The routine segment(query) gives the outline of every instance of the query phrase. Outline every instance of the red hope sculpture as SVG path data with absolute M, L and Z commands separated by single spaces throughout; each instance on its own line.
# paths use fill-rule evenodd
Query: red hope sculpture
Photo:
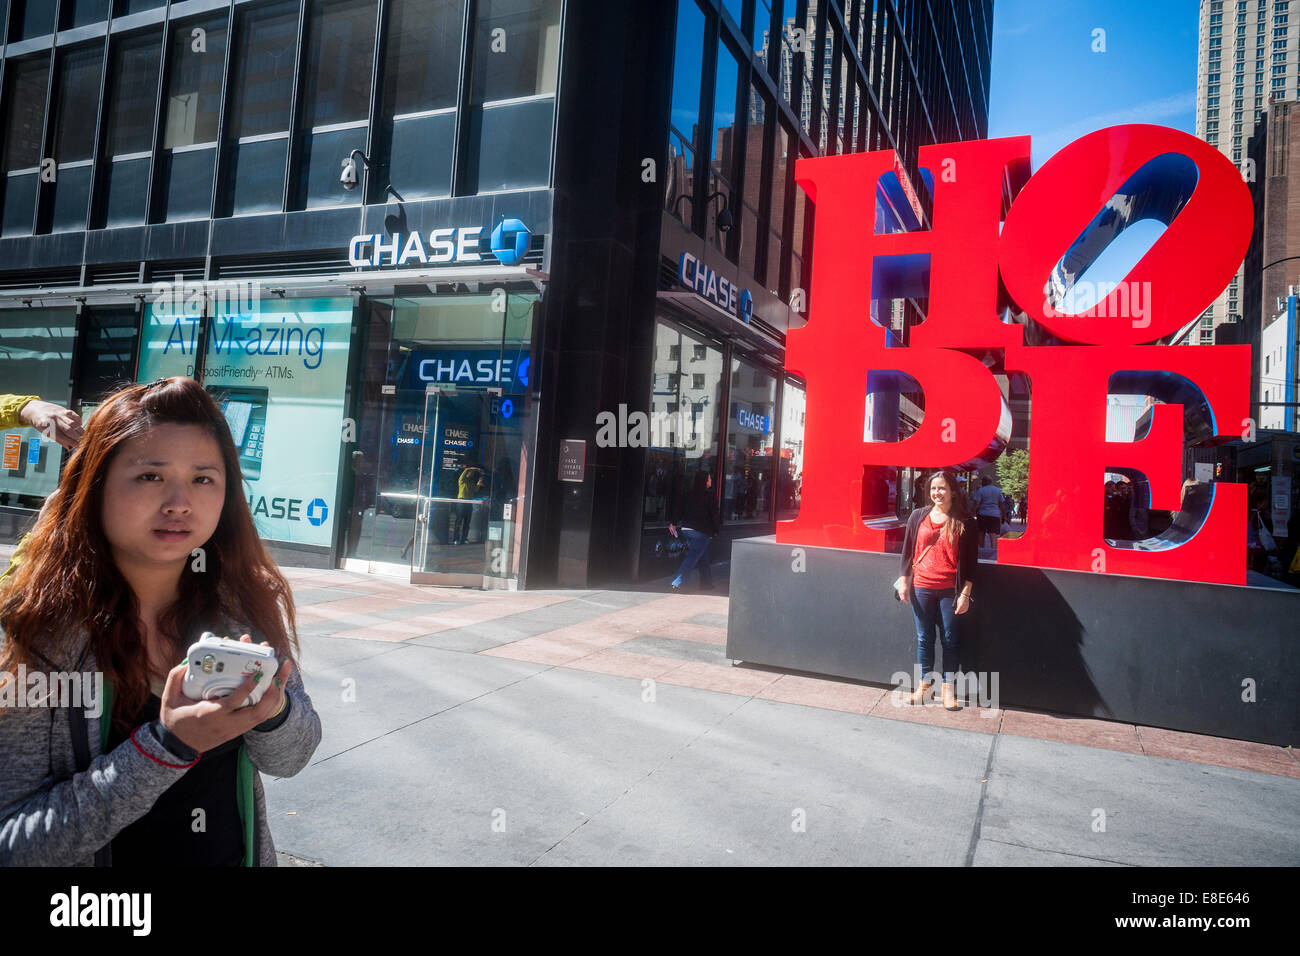
M 964 350 L 1003 349 L 1005 370 L 1026 373 L 1032 384 L 1028 516 L 1025 535 L 999 544 L 999 563 L 1235 584 L 1245 584 L 1246 486 L 1219 481 L 1202 526 L 1181 544 L 1154 551 L 1110 547 L 1103 538 L 1103 474 L 1117 468 L 1137 468 L 1151 483 L 1151 509 L 1179 510 L 1182 487 L 1183 405 L 1154 405 L 1152 427 L 1141 442 L 1106 442 L 1106 399 L 1113 372 L 1173 372 L 1199 388 L 1211 412 L 1215 438 L 1239 437 L 1248 414 L 1249 346 L 1172 347 L 1142 344 L 1170 336 L 1198 317 L 1232 278 L 1249 245 L 1253 216 L 1250 194 L 1236 168 L 1221 153 L 1189 134 L 1152 125 L 1110 127 L 1078 139 L 1046 162 L 1017 195 L 998 234 L 1004 176 L 1010 167 L 1029 164 L 1030 137 L 923 146 L 919 164 L 935 172 L 932 229 L 878 234 L 862 228 L 874 220 L 876 183 L 895 164 L 892 150 L 796 161 L 796 178 L 816 207 L 810 314 L 806 326 L 788 333 L 786 367 L 807 382 L 801 512 L 793 521 L 777 522 L 777 542 L 884 552 L 887 533 L 863 525 L 860 500 L 864 465 L 949 466 L 974 459 L 992 440 L 1001 410 L 1001 393 L 989 368 Z M 1173 153 L 1195 163 L 1195 188 L 1166 230 L 1116 290 L 1078 316 L 1060 314 L 1044 295 L 1058 263 L 1117 191 L 1148 162 Z M 887 332 L 868 318 L 875 261 L 892 259 L 906 267 L 929 255 L 929 309 L 906 348 L 886 348 Z M 925 393 L 925 418 L 916 433 L 901 442 L 864 441 L 866 377 L 871 370 L 900 370 L 914 377 Z M 1002 323 L 998 308 L 998 277 L 1016 305 L 1044 330 L 1078 345 L 1024 346 L 1024 325 Z M 1149 292 L 1140 318 L 1127 308 L 1129 288 Z

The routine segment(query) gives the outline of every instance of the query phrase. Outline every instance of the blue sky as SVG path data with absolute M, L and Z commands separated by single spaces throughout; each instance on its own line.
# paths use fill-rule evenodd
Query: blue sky
M 1087 132 L 1122 123 L 1152 123 L 1194 132 L 1198 0 L 994 0 L 989 136 L 1032 135 L 1034 169 L 1058 150 Z M 1104 30 L 1105 52 L 1093 52 L 1093 30 Z
M 1151 123 L 1195 133 L 1195 108 L 1198 0 L 995 0 L 990 99 L 989 137 L 1029 134 L 1032 142 L 1032 166 L 1036 170 L 1056 152 L 1084 134 L 1110 126 L 1129 123 Z M 1120 281 L 1165 228 L 1151 220 L 1136 224 L 1115 239 L 1085 275 L 1089 280 Z M 1082 311 L 1093 303 L 1085 298 L 1068 311 Z

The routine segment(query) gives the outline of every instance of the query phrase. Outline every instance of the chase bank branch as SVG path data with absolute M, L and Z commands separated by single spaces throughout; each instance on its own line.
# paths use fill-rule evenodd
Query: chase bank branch
M 812 208 L 792 183 L 795 156 L 893 146 L 905 158 L 925 142 L 983 135 L 983 99 L 967 128 L 909 135 L 910 111 L 883 112 L 873 84 L 905 84 L 915 72 L 898 57 L 904 25 L 889 4 L 779 0 L 171 0 L 0 0 L 4 44 L 0 60 L 0 392 L 37 395 L 88 414 L 118 385 L 175 374 L 197 377 L 222 405 L 239 449 L 246 494 L 262 537 L 279 563 L 391 574 L 418 583 L 514 588 L 626 583 L 665 576 L 680 559 L 666 530 L 673 496 L 703 470 L 713 477 L 724 526 L 716 560 L 730 537 L 766 533 L 797 508 L 802 436 L 802 384 L 783 372 L 784 333 L 801 322 Z M 21 427 L 0 469 L 0 541 L 17 541 L 57 482 L 64 449 Z M 641 442 L 601 442 L 597 420 L 621 409 L 679 423 Z M 791 41 L 796 24 L 815 38 L 801 50 Z M 987 97 L 987 37 L 980 81 Z

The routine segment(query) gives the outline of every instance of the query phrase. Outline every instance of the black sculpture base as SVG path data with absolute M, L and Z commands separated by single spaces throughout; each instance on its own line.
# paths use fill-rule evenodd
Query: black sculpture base
M 963 616 L 961 668 L 984 676 L 990 690 L 996 674 L 997 704 L 1282 745 L 1300 743 L 1300 591 L 1210 584 L 1008 566 L 982 561 L 972 611 Z M 731 558 L 727 655 L 731 660 L 884 684 L 895 684 L 894 674 L 916 670 L 916 640 L 911 609 L 892 598 L 891 585 L 899 573 L 900 556 L 781 544 L 768 536 L 734 541 Z M 936 640 L 936 668 L 943 653 Z

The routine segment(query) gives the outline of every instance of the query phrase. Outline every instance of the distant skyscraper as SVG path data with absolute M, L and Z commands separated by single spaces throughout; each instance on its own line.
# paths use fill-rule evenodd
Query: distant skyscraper
M 1270 99 L 1300 95 L 1300 28 L 1290 31 L 1290 0 L 1201 0 L 1199 13 L 1196 124 L 1196 133 L 1241 167 L 1246 159 L 1246 141 Z M 1200 324 L 1189 333 L 1190 344 L 1212 344 L 1216 327 L 1226 322 L 1241 320 L 1243 295 L 1241 270 L 1228 287 L 1202 316 Z M 1300 18 L 1300 1 L 1296 13 Z

